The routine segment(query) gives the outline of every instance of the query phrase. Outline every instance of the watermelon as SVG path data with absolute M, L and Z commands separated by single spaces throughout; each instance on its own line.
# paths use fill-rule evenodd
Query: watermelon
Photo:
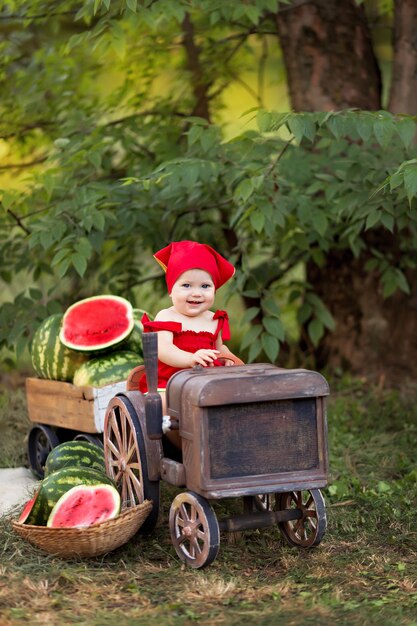
M 18 522 L 23 524 L 27 519 L 32 509 L 36 499 L 37 495 L 37 491 L 34 496 L 29 500 L 25 503 L 22 511 L 18 519 Z
M 143 356 L 142 336 L 143 334 L 143 325 L 141 319 L 145 311 L 142 309 L 133 308 L 133 312 L 134 326 L 132 331 L 128 338 L 123 343 L 120 347 L 120 349 L 133 352 Z
M 54 506 L 49 516 L 47 523 L 47 527 L 60 528 L 85 528 L 114 518 L 119 514 L 121 506 L 120 496 L 116 488 L 107 484 L 99 485 L 81 485 L 73 487 L 61 496 Z
M 68 308 L 64 314 L 60 337 L 61 342 L 70 349 L 86 352 L 94 352 L 104 350 L 121 342 L 131 334 L 134 326 L 132 305 L 125 299 L 117 296 L 103 295 L 84 299 L 75 303 Z
M 113 383 L 126 380 L 129 373 L 133 368 L 143 363 L 143 358 L 134 352 L 126 351 L 120 351 L 94 358 L 82 365 L 76 370 L 73 380 L 74 385 L 79 386 L 86 386 L 101 387 Z
M 116 487 L 116 483 L 104 473 L 89 467 L 66 467 L 52 473 L 45 478 L 42 482 L 34 503 L 25 522 L 27 524 L 45 526 L 53 508 L 62 495 L 68 491 L 73 487 L 79 485 L 93 485 L 108 484 Z
M 70 349 L 63 345 L 59 338 L 62 325 L 63 315 L 58 313 L 50 316 L 43 321 L 36 331 L 32 341 L 30 352 L 33 367 L 38 377 L 64 381 L 71 381 L 76 370 L 81 364 L 87 360 L 87 355 Z
M 77 440 L 73 441 L 64 442 L 52 449 L 47 458 L 45 463 L 44 474 L 45 477 L 54 472 L 64 467 L 89 467 L 105 473 L 105 466 L 104 453 L 103 449 L 99 446 L 86 441 Z

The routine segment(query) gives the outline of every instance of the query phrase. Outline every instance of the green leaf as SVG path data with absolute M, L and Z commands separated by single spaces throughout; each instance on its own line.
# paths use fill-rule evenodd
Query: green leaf
M 269 129 L 270 131 L 272 115 L 270 112 L 263 110 L 259 110 L 257 114 L 257 124 L 260 132 L 262 133 L 267 132 Z
M 404 183 L 408 199 L 411 205 L 412 199 L 417 196 L 417 168 L 407 167 L 404 172 Z
M 241 201 L 246 202 L 254 191 L 254 186 L 253 182 L 251 178 L 246 178 L 240 182 L 235 189 L 234 196 L 237 201 Z
M 16 199 L 14 194 L 10 192 L 6 191 L 7 192 L 4 192 L 1 198 L 1 201 L 5 210 L 8 211 L 8 210 L 13 204 L 15 200 Z
M 242 317 L 241 323 L 248 323 L 258 315 L 260 311 L 260 307 L 249 307 L 245 312 L 243 316 Z
M 382 119 L 375 122 L 373 128 L 375 136 L 379 144 L 383 147 L 387 147 L 390 142 L 394 131 L 394 126 L 391 120 L 387 119 Z
M 318 233 L 323 237 L 327 231 L 328 225 L 328 220 L 324 212 L 316 209 L 313 212 L 312 216 L 313 224 Z
M 299 115 L 296 114 L 288 120 L 288 125 L 290 130 L 298 142 L 301 142 L 305 134 L 305 124 L 303 118 Z
M 372 119 L 361 115 L 357 120 L 356 125 L 356 129 L 363 142 L 366 143 L 368 142 L 372 135 L 373 128 L 372 123 Z
M 179 168 L 179 171 L 181 178 L 184 182 L 190 189 L 194 186 L 198 179 L 199 173 L 199 167 L 197 163 L 190 163 L 184 166 Z
M 199 140 L 201 136 L 204 131 L 204 128 L 200 125 L 193 125 L 188 132 L 187 139 L 188 137 L 188 145 L 191 146 Z
M 281 321 L 275 317 L 265 317 L 262 321 L 264 327 L 270 335 L 274 336 L 281 341 L 284 341 L 285 337 L 285 331 Z
M 373 227 L 380 222 L 381 218 L 381 212 L 377 209 L 375 209 L 370 212 L 368 216 L 367 216 L 365 229 L 367 230 Z
M 416 124 L 414 120 L 410 118 L 401 118 L 397 123 L 396 129 L 404 145 L 407 149 L 411 145 L 416 133 Z
M 262 308 L 272 316 L 279 317 L 281 312 L 279 307 L 274 297 L 270 296 L 262 299 Z
M 253 227 L 257 233 L 261 233 L 264 227 L 265 223 L 265 217 L 263 213 L 260 211 L 256 210 L 251 212 L 250 217 L 250 222 Z
M 94 0 L 94 6 L 93 11 L 94 15 L 96 15 L 102 3 L 102 0 Z
M 320 340 L 324 334 L 324 327 L 322 323 L 317 319 L 313 319 L 308 325 L 308 333 L 311 340 L 314 346 L 316 346 L 319 344 Z
M 381 215 L 381 221 L 384 226 L 391 232 L 393 232 L 394 228 L 394 218 L 391 214 L 387 212 L 383 212 Z
M 263 333 L 261 338 L 262 346 L 269 360 L 274 363 L 278 355 L 279 351 L 279 342 L 277 338 L 267 333 Z
M 259 341 L 254 341 L 251 345 L 248 356 L 248 361 L 251 362 L 258 357 L 261 352 L 262 348 L 262 343 Z
M 101 166 L 101 155 L 100 153 L 95 151 L 96 152 L 89 152 L 87 156 L 89 162 L 98 170 Z
M 137 9 L 137 0 L 126 0 L 126 5 L 132 12 L 136 13 Z
M 76 253 L 71 256 L 71 261 L 77 272 L 81 277 L 83 277 L 87 267 L 87 261 L 85 257 L 81 254 L 80 253 Z
M 246 348 L 254 342 L 259 336 L 263 328 L 259 325 L 253 325 L 249 330 L 243 338 L 241 342 L 241 348 L 244 349 Z
M 315 308 L 315 314 L 317 318 L 318 319 L 322 322 L 325 327 L 331 330 L 335 330 L 335 321 L 328 309 L 323 306 Z

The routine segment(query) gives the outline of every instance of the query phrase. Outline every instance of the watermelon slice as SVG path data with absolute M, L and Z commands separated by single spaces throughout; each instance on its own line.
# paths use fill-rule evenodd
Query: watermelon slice
M 119 514 L 121 505 L 120 496 L 116 488 L 106 484 L 99 485 L 83 485 L 75 486 L 63 495 L 56 503 L 51 512 L 47 522 L 47 527 L 58 528 L 85 528 L 114 518 Z
M 120 343 L 130 335 L 134 326 L 133 309 L 129 301 L 119 296 L 103 295 L 81 300 L 70 306 L 64 314 L 61 331 L 59 337 L 62 343 L 68 348 L 79 351 L 92 352 L 106 349 Z
M 18 522 L 23 524 L 27 519 L 32 509 L 38 494 L 39 490 L 38 490 L 32 498 L 25 503 L 22 511 L 18 519 Z

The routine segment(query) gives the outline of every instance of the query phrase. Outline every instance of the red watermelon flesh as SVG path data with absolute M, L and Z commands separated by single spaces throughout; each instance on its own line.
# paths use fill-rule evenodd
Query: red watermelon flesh
M 26 502 L 20 515 L 18 519 L 18 522 L 23 524 L 25 522 L 29 515 L 35 502 L 38 492 L 36 492 L 35 495 L 31 499 Z
M 132 305 L 125 299 L 118 296 L 104 295 L 91 297 L 77 302 L 68 308 L 64 315 L 60 335 L 61 342 L 67 347 L 75 350 L 91 352 L 108 348 L 121 342 L 130 335 L 134 327 L 133 310 Z
M 120 496 L 117 490 L 113 486 L 105 484 L 99 485 L 79 485 L 74 487 L 65 493 L 57 502 L 53 508 L 47 522 L 47 527 L 60 528 L 85 528 L 114 518 L 120 513 Z

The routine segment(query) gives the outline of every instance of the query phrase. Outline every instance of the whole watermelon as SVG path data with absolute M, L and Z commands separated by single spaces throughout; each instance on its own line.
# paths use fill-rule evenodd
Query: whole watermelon
M 116 352 L 92 359 L 80 366 L 74 374 L 73 383 L 77 386 L 86 386 L 101 387 L 110 384 L 126 380 L 129 373 L 133 368 L 143 363 L 143 358 L 134 352 L 125 351 Z
M 43 321 L 36 331 L 32 341 L 30 352 L 33 367 L 38 377 L 48 379 L 64 381 L 72 381 L 75 372 L 79 366 L 87 360 L 88 356 L 70 349 L 63 345 L 59 338 L 61 330 L 63 318 L 63 314 L 58 313 L 50 316 Z
M 87 441 L 79 440 L 64 442 L 53 448 L 46 459 L 44 471 L 45 477 L 58 470 L 65 467 L 89 467 L 105 473 L 105 467 L 104 452 L 101 447 Z

